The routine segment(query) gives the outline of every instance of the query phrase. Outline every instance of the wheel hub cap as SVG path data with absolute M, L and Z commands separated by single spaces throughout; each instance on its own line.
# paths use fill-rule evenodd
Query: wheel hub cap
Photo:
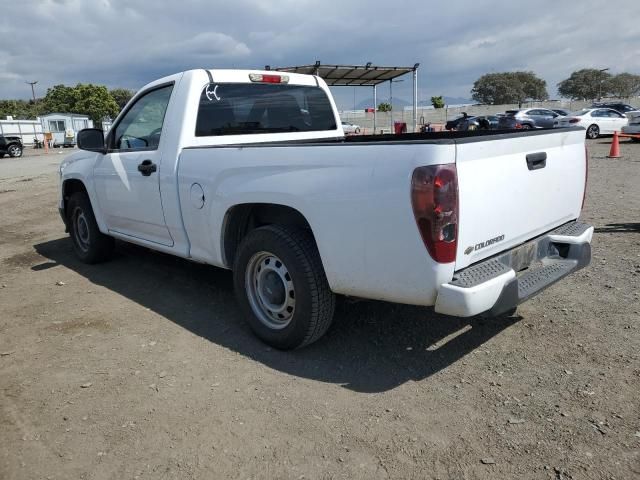
M 89 247 L 90 238 L 89 237 L 89 229 L 87 221 L 84 213 L 80 211 L 81 212 L 76 213 L 75 220 L 75 233 L 76 241 L 78 245 L 83 251 L 87 251 Z
M 245 286 L 250 306 L 257 317 L 263 324 L 272 329 L 283 329 L 291 322 L 295 309 L 295 291 L 292 279 L 285 264 L 276 256 L 267 252 L 258 252 L 250 260 L 245 271 Z

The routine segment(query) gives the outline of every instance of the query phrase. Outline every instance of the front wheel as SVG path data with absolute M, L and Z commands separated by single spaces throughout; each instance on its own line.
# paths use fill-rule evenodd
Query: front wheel
M 75 254 L 82 262 L 89 264 L 99 263 L 110 258 L 114 248 L 114 239 L 101 233 L 97 224 L 90 201 L 86 193 L 82 192 L 76 192 L 70 197 L 67 208 L 67 223 L 72 241 Z
M 13 158 L 22 156 L 22 147 L 14 144 L 9 146 L 7 150 L 10 157 L 14 157 Z
M 269 225 L 252 230 L 242 241 L 235 258 L 233 269 L 235 291 L 238 301 L 253 332 L 266 343 L 276 348 L 285 350 L 298 348 L 312 343 L 322 337 L 332 322 L 335 305 L 335 296 L 330 290 L 316 245 L 311 234 L 306 230 L 283 226 Z
M 600 133 L 599 128 L 597 125 L 593 124 L 594 125 L 589 126 L 586 133 L 587 138 L 592 139 L 596 139 L 599 135 Z
M 532 129 L 532 126 L 528 124 L 522 124 L 522 129 L 524 130 L 528 130 Z

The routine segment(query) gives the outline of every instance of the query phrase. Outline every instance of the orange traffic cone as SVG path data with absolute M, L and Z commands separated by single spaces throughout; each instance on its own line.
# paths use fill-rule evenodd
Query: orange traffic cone
M 619 158 L 621 157 L 620 150 L 618 132 L 614 130 L 614 133 L 612 141 L 609 155 L 606 157 L 611 158 Z

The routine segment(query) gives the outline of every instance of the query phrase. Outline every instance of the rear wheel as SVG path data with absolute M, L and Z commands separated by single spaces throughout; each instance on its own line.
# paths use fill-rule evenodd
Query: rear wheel
M 21 145 L 13 144 L 8 147 L 7 151 L 10 157 L 21 157 L 22 155 L 22 149 Z
M 75 254 L 82 262 L 90 264 L 98 263 L 107 260 L 112 254 L 114 247 L 114 239 L 101 233 L 98 226 L 87 194 L 83 192 L 76 192 L 70 197 L 67 208 L 67 223 L 72 241 Z
M 600 133 L 600 131 L 598 125 L 594 124 L 588 127 L 586 133 L 586 137 L 590 139 L 594 139 L 598 137 Z
M 236 296 L 253 332 L 266 343 L 278 349 L 294 349 L 310 344 L 322 337 L 332 322 L 335 305 L 335 296 L 330 290 L 316 245 L 310 233 L 306 230 L 282 226 L 271 225 L 254 229 L 242 241 L 235 258 L 233 271 Z

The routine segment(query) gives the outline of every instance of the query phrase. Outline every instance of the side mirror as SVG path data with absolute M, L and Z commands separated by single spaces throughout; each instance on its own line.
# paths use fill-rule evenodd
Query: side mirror
M 77 145 L 79 149 L 101 153 L 106 153 L 104 133 L 101 129 L 93 128 L 88 128 L 80 131 L 77 135 Z

